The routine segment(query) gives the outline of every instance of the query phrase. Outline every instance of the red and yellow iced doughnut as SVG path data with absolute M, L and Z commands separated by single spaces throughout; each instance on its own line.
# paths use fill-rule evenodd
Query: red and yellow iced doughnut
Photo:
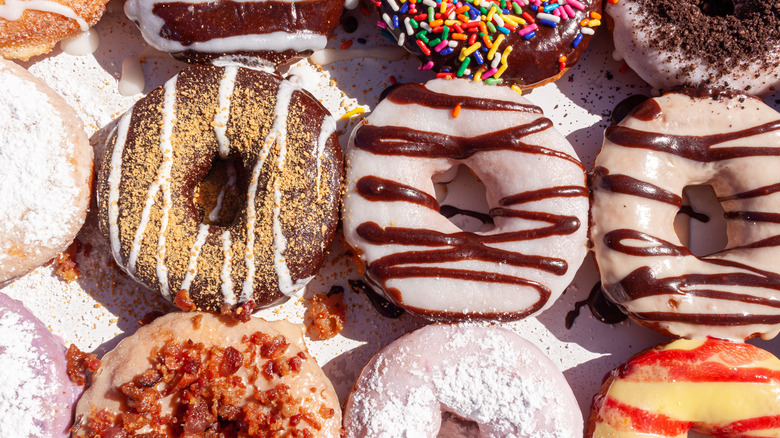
M 594 400 L 591 415 L 586 426 L 585 438 L 686 438 L 689 430 L 718 438 L 780 437 L 780 360 L 770 353 L 752 345 L 712 339 L 704 340 L 680 340 L 645 351 L 611 372 Z

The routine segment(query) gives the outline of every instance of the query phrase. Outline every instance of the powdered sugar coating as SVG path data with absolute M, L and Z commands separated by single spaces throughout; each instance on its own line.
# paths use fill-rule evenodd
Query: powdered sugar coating
M 80 388 L 68 381 L 64 346 L 42 323 L 19 302 L 0 293 L 0 369 L 0 436 L 7 438 L 67 437 L 72 414 L 72 407 Z
M 82 125 L 64 101 L 50 89 L 23 69 L 12 63 L 3 61 L 0 65 L 0 125 L 0 167 L 3 171 L 3 183 L 0 187 L 0 284 L 42 264 L 67 247 L 84 222 L 89 197 L 92 162 L 92 151 Z
M 556 366 L 533 345 L 512 332 L 502 328 L 467 325 L 431 325 L 401 337 L 374 356 L 362 372 L 346 404 L 345 425 L 348 437 L 435 437 L 440 432 L 442 411 L 446 411 L 478 423 L 481 437 L 497 437 L 570 438 L 582 434 L 582 418 L 573 393 Z

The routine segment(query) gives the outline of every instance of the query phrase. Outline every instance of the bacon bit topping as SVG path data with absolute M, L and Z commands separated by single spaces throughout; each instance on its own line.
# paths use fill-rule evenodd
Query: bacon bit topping
M 80 349 L 73 344 L 71 344 L 66 352 L 67 366 L 66 371 L 69 379 L 76 384 L 82 386 L 86 384 L 86 373 L 94 373 L 100 366 L 100 362 L 95 354 L 90 354 L 82 352 Z
M 232 306 L 225 304 L 222 308 L 220 313 L 224 315 L 228 316 L 235 320 L 239 322 L 246 322 L 250 320 L 251 316 L 255 309 L 256 305 L 254 300 L 250 300 L 238 305 Z
M 269 438 L 283 436 L 302 438 L 312 438 L 315 432 L 323 427 L 324 422 L 335 415 L 335 411 L 323 405 L 309 412 L 292 394 L 289 386 L 281 383 L 268 390 L 248 390 L 244 379 L 254 382 L 261 374 L 270 379 L 299 373 L 307 356 L 302 352 L 286 357 L 289 344 L 283 336 L 272 337 L 259 331 L 242 339 L 242 351 L 231 346 L 225 348 L 207 347 L 203 343 L 170 341 L 152 353 L 152 366 L 129 382 L 120 385 L 119 390 L 124 397 L 125 412 L 114 414 L 105 410 L 94 412 L 79 428 L 80 435 L 89 438 L 123 438 L 136 437 L 151 438 L 186 437 L 219 438 L 240 436 Z M 172 415 L 162 415 L 163 400 L 167 406 L 169 394 L 174 409 Z
M 345 310 L 343 302 L 343 294 L 335 293 L 337 294 L 319 294 L 314 296 L 310 303 L 308 316 L 311 321 L 308 327 L 308 333 L 312 338 L 322 340 L 329 339 L 335 336 L 343 330 L 345 319 Z
M 191 299 L 188 290 L 184 289 L 180 289 L 176 294 L 174 301 L 175 305 L 182 310 L 187 311 L 192 311 L 196 309 L 196 305 L 194 303 Z
M 195 316 L 191 319 L 193 324 L 193 329 L 198 330 L 200 329 L 203 316 L 204 315 L 200 314 Z
M 69 282 L 78 280 L 81 272 L 77 269 L 78 265 L 76 255 L 82 245 L 78 240 L 74 240 L 74 242 L 62 253 L 56 257 L 56 267 L 55 272 L 64 281 Z

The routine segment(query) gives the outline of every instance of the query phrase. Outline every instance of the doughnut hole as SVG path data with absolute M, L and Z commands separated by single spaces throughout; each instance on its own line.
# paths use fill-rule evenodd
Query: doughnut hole
M 733 15 L 735 12 L 735 3 L 731 0 L 700 0 L 697 5 L 704 15 L 712 17 L 725 17 L 729 15 Z
M 697 257 L 704 257 L 724 250 L 727 244 L 727 231 L 723 208 L 717 198 L 711 185 L 693 185 L 684 187 L 683 194 L 683 206 L 678 213 L 675 219 L 675 230 L 682 243 Z
M 446 411 L 442 413 L 442 417 L 441 428 L 436 438 L 479 438 L 479 427 L 476 422 L 463 418 Z
M 487 232 L 495 227 L 492 217 L 488 213 L 490 209 L 487 199 L 485 186 L 468 166 L 462 164 L 454 166 L 445 172 L 434 175 L 432 179 L 435 189 L 436 199 L 439 204 L 441 214 L 461 230 L 467 232 Z
M 225 159 L 216 156 L 207 174 L 195 187 L 193 191 L 193 202 L 197 210 L 201 223 L 209 225 L 228 227 L 233 224 L 239 213 L 246 207 L 246 194 L 248 187 L 248 180 L 238 159 L 232 158 Z

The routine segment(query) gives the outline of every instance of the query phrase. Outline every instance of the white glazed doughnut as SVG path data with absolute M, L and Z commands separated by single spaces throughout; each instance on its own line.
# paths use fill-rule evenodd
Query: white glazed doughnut
M 67 378 L 65 348 L 60 340 L 20 302 L 0 294 L 0 384 L 0 435 L 4 438 L 67 438 L 75 402 L 82 389 Z
M 375 355 L 362 371 L 345 405 L 344 426 L 347 438 L 436 437 L 440 430 L 442 410 L 477 423 L 482 438 L 572 438 L 581 435 L 583 427 L 582 417 L 575 398 L 563 375 L 557 370 L 556 365 L 533 345 L 511 331 L 498 327 L 434 324 L 402 336 Z
M 177 312 L 160 317 L 140 329 L 103 357 L 100 369 L 93 375 L 92 384 L 78 402 L 76 416 L 79 427 L 74 433 L 75 437 L 153 436 L 158 437 L 207 436 L 231 436 L 254 437 L 280 436 L 322 438 L 338 436 L 341 425 L 341 410 L 333 387 L 314 359 L 306 351 L 301 327 L 282 321 L 270 323 L 255 317 L 244 323 L 238 323 L 224 316 L 190 312 Z
M 64 100 L 41 81 L 22 68 L 9 61 L 0 60 L 0 167 L 3 171 L 3 180 L 0 186 L 0 284 L 22 275 L 46 262 L 67 248 L 83 225 L 91 191 L 92 165 L 92 149 L 81 122 Z
M 619 124 L 606 129 L 604 146 L 595 162 L 592 182 L 591 237 L 605 295 L 618 304 L 638 322 L 679 337 L 702 338 L 709 336 L 740 340 L 757 335 L 770 339 L 780 331 L 780 276 L 777 262 L 780 258 L 780 175 L 780 114 L 756 98 L 710 91 L 688 90 L 669 94 L 644 102 Z M 704 257 L 697 257 L 682 244 L 673 227 L 673 221 L 681 206 L 685 186 L 710 184 L 724 209 L 727 222 L 727 246 L 723 251 Z
M 396 88 L 351 135 L 348 168 L 348 182 L 343 214 L 345 238 L 366 265 L 366 277 L 396 304 L 416 314 L 435 319 L 493 318 L 520 319 L 550 306 L 570 282 L 585 255 L 588 201 L 583 167 L 570 145 L 538 108 L 508 88 L 488 86 L 463 80 L 433 80 L 425 85 L 407 84 Z M 486 186 L 486 198 L 496 227 L 486 232 L 463 232 L 440 213 L 432 178 L 464 163 Z M 460 111 L 457 117 L 452 114 L 456 105 Z
M 655 88 L 666 89 L 677 86 L 704 86 L 735 89 L 757 95 L 773 94 L 780 82 L 780 4 L 748 0 L 616 0 L 605 3 L 605 10 L 611 25 L 616 54 L 642 78 Z

